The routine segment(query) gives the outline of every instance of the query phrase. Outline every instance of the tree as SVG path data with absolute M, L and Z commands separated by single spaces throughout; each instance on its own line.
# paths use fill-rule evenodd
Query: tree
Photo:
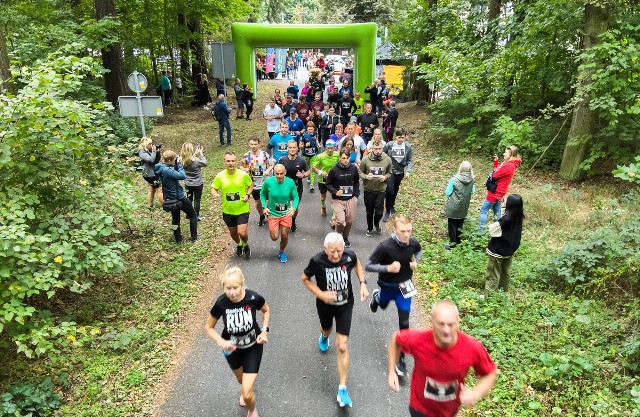
M 123 68 L 123 56 L 120 42 L 115 42 L 101 49 L 102 60 L 104 68 L 108 70 L 104 75 L 104 82 L 107 100 L 112 103 L 116 107 L 118 103 L 118 97 L 125 95 L 125 84 Z M 114 0 L 94 0 L 96 19 L 99 21 L 106 18 L 111 18 L 115 16 L 115 5 Z
M 572 121 L 559 172 L 560 177 L 567 180 L 574 181 L 582 179 L 584 175 L 581 165 L 586 157 L 592 137 L 596 130 L 597 113 L 590 106 L 591 96 L 590 89 L 594 67 L 593 62 L 586 58 L 582 63 L 579 76 L 580 82 L 579 87 L 576 91 L 576 105 L 573 111 Z M 584 22 L 583 49 L 587 50 L 598 44 L 600 36 L 608 29 L 609 14 L 606 9 L 595 4 L 589 3 L 584 6 Z
M 0 24 L 0 94 L 2 94 L 5 90 L 15 94 L 16 90 L 15 86 L 11 79 L 10 65 L 7 50 L 7 41 L 5 35 L 4 28 L 2 24 Z

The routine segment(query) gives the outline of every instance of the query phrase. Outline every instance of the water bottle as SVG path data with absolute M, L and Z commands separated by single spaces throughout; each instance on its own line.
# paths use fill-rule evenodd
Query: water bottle
M 232 345 L 235 346 L 237 345 L 237 339 L 235 336 L 231 336 L 229 340 Z M 232 354 L 235 350 L 235 349 L 231 350 L 223 350 L 223 355 L 226 357 Z

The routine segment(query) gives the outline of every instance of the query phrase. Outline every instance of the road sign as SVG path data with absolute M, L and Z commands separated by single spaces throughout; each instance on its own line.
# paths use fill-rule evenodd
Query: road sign
M 135 96 L 119 96 L 118 99 L 119 107 L 121 116 L 126 117 L 137 117 L 141 115 L 149 117 L 160 117 L 164 115 L 162 102 L 162 98 L 159 96 L 143 96 L 139 98 Z M 140 114 L 140 110 L 138 104 L 140 98 L 141 110 L 142 114 Z
M 140 93 L 144 92 L 147 88 L 148 84 L 147 78 L 142 74 L 135 71 L 128 76 L 127 83 L 128 86 L 133 92 Z

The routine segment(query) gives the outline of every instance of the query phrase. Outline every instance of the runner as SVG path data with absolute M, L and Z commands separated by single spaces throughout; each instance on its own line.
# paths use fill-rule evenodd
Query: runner
M 357 126 L 355 122 L 350 122 L 345 126 L 345 131 L 346 137 L 353 139 L 354 143 L 354 148 L 358 154 L 358 160 L 360 160 L 366 149 L 366 144 L 364 140 L 360 135 L 356 134 L 356 126 Z
M 297 142 L 300 143 L 302 136 L 306 130 L 306 123 L 301 120 L 303 119 L 298 118 L 295 107 L 292 107 L 289 111 L 290 116 L 285 119 L 288 124 L 289 130 L 289 134 L 292 135 Z
M 374 129 L 378 128 L 379 124 L 377 115 L 372 111 L 374 107 L 368 102 L 365 106 L 364 113 L 361 114 L 358 119 L 358 123 L 362 129 L 362 136 L 366 145 L 372 139 L 373 135 Z
M 252 194 L 253 188 L 253 183 L 250 176 L 242 170 L 237 169 L 236 160 L 236 155 L 232 152 L 226 152 L 224 158 L 224 162 L 226 169 L 217 174 L 213 182 L 211 190 L 211 194 L 214 199 L 219 199 L 219 191 L 222 195 L 222 203 L 223 219 L 229 231 L 231 237 L 236 244 L 236 256 L 244 256 L 247 260 L 251 257 L 251 253 L 248 243 L 248 234 L 247 225 L 249 217 L 250 208 L 249 199 Z
M 403 179 L 408 179 L 413 167 L 413 161 L 412 148 L 409 142 L 406 141 L 406 133 L 403 128 L 399 128 L 397 132 L 396 139 L 392 142 L 387 142 L 383 148 L 383 152 L 390 156 L 392 160 L 392 174 L 387 183 L 386 194 L 386 211 L 382 219 L 383 222 L 387 222 L 390 215 L 395 214 L 395 202 L 399 190 L 400 184 Z
M 270 98 L 268 103 L 263 112 L 263 117 L 267 122 L 267 132 L 270 139 L 277 131 L 280 127 L 280 122 L 283 116 L 281 108 L 276 105 L 275 99 Z
M 332 199 L 332 207 L 335 213 L 336 219 L 336 232 L 343 235 L 345 247 L 350 248 L 351 244 L 349 240 L 349 234 L 357 213 L 357 199 L 360 193 L 358 168 L 350 162 L 350 153 L 344 149 L 340 153 L 340 158 L 337 164 L 330 170 L 326 180 L 326 188 L 331 193 Z
M 312 171 L 318 175 L 318 188 L 320 192 L 321 210 L 321 215 L 325 218 L 327 214 L 326 207 L 326 178 L 329 172 L 336 164 L 339 159 L 339 154 L 335 152 L 335 142 L 332 140 L 327 140 L 325 147 L 325 151 L 317 155 L 312 161 L 312 165 L 311 167 Z
M 273 241 L 280 239 L 280 247 L 278 255 L 281 262 L 284 263 L 288 261 L 285 251 L 288 241 L 289 230 L 292 226 L 292 222 L 293 216 L 298 207 L 299 199 L 294 181 L 290 178 L 286 177 L 286 169 L 283 164 L 279 164 L 274 167 L 275 177 L 266 178 L 260 193 L 260 199 L 263 207 L 264 205 L 263 215 L 268 216 L 270 236 Z
M 270 139 L 267 148 L 267 152 L 271 152 L 273 159 L 277 162 L 281 158 L 288 154 L 287 146 L 288 142 L 295 139 L 289 133 L 289 123 L 283 120 L 280 124 L 280 131 L 278 134 L 274 134 Z
M 312 257 L 302 274 L 302 282 L 316 298 L 316 307 L 320 321 L 321 333 L 318 342 L 320 352 L 326 352 L 329 347 L 329 339 L 335 318 L 336 330 L 337 365 L 339 381 L 337 400 L 341 407 L 347 406 L 352 407 L 352 401 L 348 393 L 346 385 L 349 367 L 348 339 L 350 331 L 354 298 L 351 280 L 351 273 L 354 269 L 360 283 L 360 300 L 364 301 L 370 295 L 366 285 L 367 283 L 361 263 L 355 252 L 345 248 L 344 241 L 340 234 L 331 231 L 325 238 L 323 251 Z M 315 283 L 310 280 L 315 277 Z
M 322 137 L 322 143 L 325 147 L 326 142 L 336 131 L 336 127 L 339 123 L 339 117 L 335 113 L 335 109 L 332 107 L 328 107 L 326 111 L 326 115 L 322 119 L 320 125 L 320 130 Z
M 258 417 L 254 387 L 260 367 L 263 351 L 263 346 L 268 340 L 270 310 L 263 297 L 254 291 L 246 289 L 244 276 L 240 268 L 235 267 L 225 270 L 222 276 L 222 282 L 224 294 L 220 295 L 210 310 L 210 314 L 205 325 L 205 331 L 208 337 L 222 349 L 225 357 L 241 388 L 239 406 L 248 408 L 248 417 Z M 223 330 L 221 335 L 216 331 L 215 326 L 221 317 L 223 322 Z M 257 325 L 257 310 L 262 311 L 262 326 Z
M 363 185 L 367 224 L 367 229 L 366 236 L 371 237 L 375 226 L 375 234 L 381 235 L 380 221 L 383 215 L 384 209 L 384 203 L 387 179 L 391 176 L 391 170 L 392 162 L 389 156 L 382 152 L 383 146 L 381 140 L 378 139 L 371 142 L 372 146 L 372 151 L 362 159 L 359 169 L 360 169 Z
M 323 88 L 316 91 L 320 91 L 314 94 L 314 100 L 310 106 L 310 120 L 314 123 L 316 131 L 319 129 L 322 117 L 322 113 L 324 109 L 324 104 L 322 100 L 322 94 Z
M 308 167 L 311 167 L 311 162 L 313 158 L 317 155 L 319 146 L 318 145 L 318 139 L 317 135 L 315 131 L 315 124 L 312 122 L 308 122 L 306 132 L 303 136 L 300 145 L 301 149 L 301 153 L 303 157 L 306 162 Z M 310 194 L 315 192 L 314 186 L 315 182 L 316 174 L 312 169 L 311 174 L 307 181 L 310 185 L 309 190 Z
M 342 96 L 338 103 L 339 115 L 340 115 L 341 123 L 345 125 L 350 122 L 350 118 L 356 110 L 356 105 L 350 95 L 349 91 L 345 91 L 341 94 Z
M 303 184 L 302 179 L 309 177 L 310 172 L 306 161 L 298 155 L 298 146 L 295 140 L 292 139 L 287 143 L 288 155 L 280 158 L 278 163 L 283 165 L 286 170 L 286 176 L 292 179 L 296 185 L 299 200 L 301 200 L 303 189 Z M 297 208 L 293 214 L 292 225 L 290 231 L 294 234 L 297 230 L 296 219 L 298 212 Z
M 461 404 L 470 407 L 483 398 L 494 387 L 497 376 L 497 368 L 481 342 L 459 330 L 459 315 L 457 307 L 449 301 L 439 301 L 433 305 L 431 313 L 431 330 L 401 330 L 393 335 L 388 347 L 388 385 L 394 391 L 400 391 L 399 381 L 394 368 L 402 351 L 414 356 L 415 368 L 411 380 L 409 409 L 411 417 L 450 417 L 456 415 Z M 463 383 L 471 367 L 479 379 L 473 388 L 469 388 Z
M 253 182 L 253 189 L 252 194 L 259 217 L 258 226 L 264 226 L 266 219 L 260 198 L 260 193 L 262 185 L 266 177 L 270 176 L 273 170 L 274 163 L 273 160 L 267 152 L 260 150 L 260 138 L 256 135 L 250 137 L 248 143 L 251 150 L 244 154 L 241 160 L 241 168 L 249 174 Z
M 375 313 L 379 307 L 385 310 L 392 299 L 397 307 L 400 330 L 409 329 L 409 319 L 412 297 L 416 294 L 417 290 L 412 280 L 413 273 L 421 259 L 423 251 L 420 244 L 412 235 L 412 222 L 403 214 L 395 216 L 392 227 L 392 235 L 380 243 L 371 255 L 365 266 L 365 271 L 378 273 L 378 288 L 373 291 L 370 306 L 371 311 Z M 399 376 L 403 376 L 407 374 L 406 364 L 402 353 L 396 365 L 396 371 Z

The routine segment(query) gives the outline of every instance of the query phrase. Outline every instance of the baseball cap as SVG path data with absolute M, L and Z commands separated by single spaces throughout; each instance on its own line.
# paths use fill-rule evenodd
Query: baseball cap
M 292 107 L 289 112 L 290 114 L 295 113 L 297 113 L 297 109 L 294 107 Z
M 357 117 L 355 116 L 351 116 L 350 121 L 353 122 L 357 122 Z
M 331 140 L 327 140 L 325 146 L 328 147 L 335 147 L 335 141 Z

